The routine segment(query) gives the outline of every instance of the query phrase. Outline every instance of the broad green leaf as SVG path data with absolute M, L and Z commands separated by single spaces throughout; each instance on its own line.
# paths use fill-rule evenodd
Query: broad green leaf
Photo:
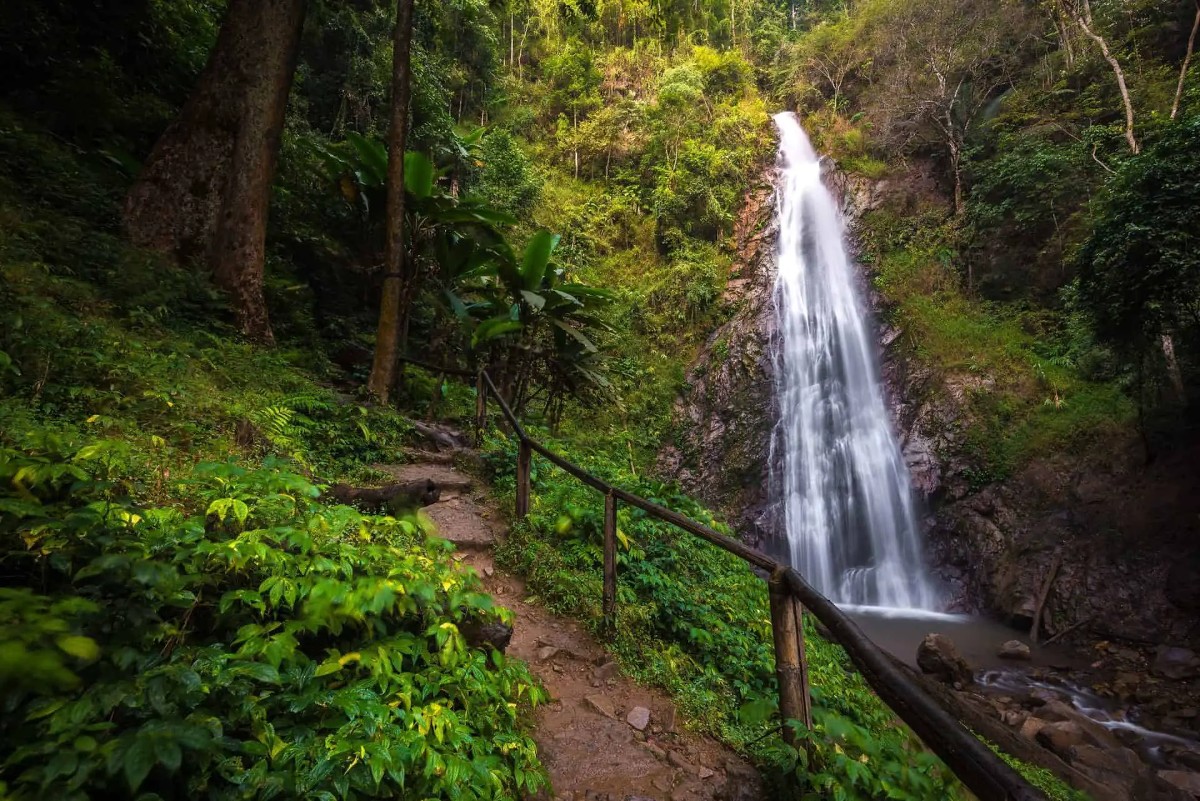
M 615 296 L 611 291 L 601 288 L 575 283 L 563 284 L 557 287 L 558 290 L 578 298 L 589 298 L 603 301 L 612 300 Z
M 404 173 L 404 182 L 406 190 L 417 199 L 425 199 L 430 197 L 433 191 L 434 183 L 434 165 L 423 153 L 411 151 L 405 154 Z
M 472 337 L 472 348 L 482 343 L 497 339 L 509 333 L 521 330 L 525 326 L 518 320 L 512 320 L 507 317 L 493 318 L 480 323 Z
M 466 320 L 469 316 L 466 305 L 458 295 L 449 289 L 444 289 L 443 292 L 455 316 L 461 320 Z
M 57 638 L 56 643 L 61 650 L 70 655 L 89 662 L 98 658 L 100 654 L 100 648 L 94 640 L 85 636 L 70 635 Z
M 157 760 L 154 748 L 154 742 L 150 737 L 137 736 L 132 744 L 125 753 L 123 765 L 124 774 L 131 791 L 135 793 L 141 785 Z
M 561 237 L 548 231 L 543 230 L 538 232 L 532 237 L 525 250 L 520 270 L 522 284 L 524 289 L 533 290 L 538 289 L 541 285 L 551 256 Z
M 314 674 L 317 677 L 321 677 L 341 671 L 343 667 L 339 660 L 328 660 L 318 666 Z
M 182 761 L 182 753 L 180 747 L 176 741 L 168 737 L 160 737 L 155 739 L 155 750 L 157 761 L 170 771 L 174 772 L 178 770 Z
M 215 515 L 223 523 L 231 514 L 240 523 L 245 523 L 248 517 L 249 510 L 247 504 L 240 500 L 232 498 L 222 498 L 212 501 L 206 512 L 206 516 Z
M 551 323 L 577 341 L 589 353 L 595 353 L 599 350 L 594 343 L 580 331 L 572 326 L 560 320 L 553 318 L 549 318 Z
M 388 155 L 386 147 L 382 142 L 364 137 L 356 132 L 348 132 L 347 139 L 366 173 L 361 175 L 363 185 L 376 188 L 386 186 Z
M 546 297 L 540 294 L 523 288 L 521 295 L 527 304 L 535 311 L 540 311 L 546 306 Z

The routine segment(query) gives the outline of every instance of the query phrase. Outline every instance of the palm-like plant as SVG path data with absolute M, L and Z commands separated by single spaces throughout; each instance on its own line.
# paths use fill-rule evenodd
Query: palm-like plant
M 481 273 L 491 272 L 495 280 L 469 288 L 481 300 L 474 307 L 480 319 L 472 331 L 471 348 L 486 355 L 486 360 L 500 377 L 502 389 L 517 409 L 522 409 L 542 395 L 546 412 L 554 423 L 568 395 L 587 401 L 606 395 L 610 387 L 603 374 L 599 349 L 593 340 L 597 332 L 610 330 L 596 312 L 612 298 L 606 290 L 564 280 L 565 270 L 552 259 L 560 237 L 541 230 L 530 239 L 520 257 L 503 239 L 489 248 L 487 263 L 480 268 Z
M 611 296 L 604 290 L 564 280 L 565 271 L 553 258 L 560 237 L 543 230 L 534 235 L 519 256 L 500 229 L 517 221 L 477 199 L 459 197 L 439 186 L 440 174 L 426 155 L 410 151 L 405 158 L 409 253 L 434 306 L 451 322 L 472 363 L 488 365 L 519 412 L 540 397 L 552 422 L 557 418 L 568 395 L 588 401 L 608 392 L 609 385 L 603 374 L 595 333 L 609 329 L 596 312 Z M 315 148 L 322 160 L 323 176 L 360 215 L 370 237 L 377 238 L 382 229 L 386 198 L 387 153 L 383 143 L 352 133 L 342 145 Z M 433 339 L 439 338 L 440 322 L 435 320 Z

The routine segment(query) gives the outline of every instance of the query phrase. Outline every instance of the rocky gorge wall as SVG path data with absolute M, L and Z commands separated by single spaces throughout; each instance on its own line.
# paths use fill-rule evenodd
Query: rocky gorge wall
M 935 371 L 919 359 L 919 344 L 885 322 L 878 327 L 882 367 L 894 424 L 919 497 L 925 502 L 928 556 L 947 587 L 952 609 L 982 612 L 1028 628 L 1046 584 L 1052 578 L 1043 610 L 1044 630 L 1051 635 L 1077 626 L 1077 633 L 1146 643 L 1195 644 L 1200 641 L 1200 484 L 1192 453 L 1180 453 L 1147 468 L 1134 432 L 1115 433 L 1084 452 L 1040 454 L 1003 480 L 980 486 L 967 445 L 967 434 L 976 421 L 972 399 L 989 391 L 990 377 L 974 373 Z M 679 437 L 661 453 L 660 468 L 705 502 L 722 511 L 745 540 L 771 551 L 773 544 L 769 485 L 771 432 L 775 419 L 773 375 L 775 248 L 774 167 L 766 167 L 746 196 L 734 233 L 738 257 L 724 297 L 730 311 L 727 322 L 713 332 L 692 367 L 676 409 Z M 913 175 L 906 184 L 849 177 L 829 165 L 827 180 L 839 195 L 852 240 L 862 216 L 913 191 Z M 868 291 L 877 319 L 888 320 L 887 299 Z

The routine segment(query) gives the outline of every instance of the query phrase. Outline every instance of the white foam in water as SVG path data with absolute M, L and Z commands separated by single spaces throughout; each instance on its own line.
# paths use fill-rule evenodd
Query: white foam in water
M 939 612 L 927 609 L 847 604 L 839 604 L 842 610 L 853 615 L 859 615 L 884 618 L 915 620 L 950 623 L 969 624 L 976 620 L 972 616 L 964 614 Z
M 993 670 L 982 673 L 979 678 L 981 684 L 1008 692 L 1023 693 L 1034 687 L 1047 690 L 1063 699 L 1083 715 L 1110 730 L 1121 730 L 1128 731 L 1138 736 L 1144 749 L 1153 754 L 1160 745 L 1171 744 L 1196 749 L 1200 743 L 1194 740 L 1153 730 L 1137 724 L 1125 716 L 1124 711 L 1108 709 L 1102 697 L 1068 682 L 1051 683 L 1034 679 L 1023 673 L 1007 670 Z
M 779 225 L 778 266 L 775 300 L 781 340 L 776 366 L 780 419 L 772 438 L 772 463 L 780 465 L 774 489 L 782 508 L 792 563 L 818 590 L 838 604 L 930 611 L 938 607 L 938 596 L 924 566 L 909 474 L 892 430 L 880 383 L 875 344 L 844 242 L 843 224 L 833 197 L 822 182 L 820 161 L 794 114 L 782 113 L 774 118 L 780 133 L 777 211 Z

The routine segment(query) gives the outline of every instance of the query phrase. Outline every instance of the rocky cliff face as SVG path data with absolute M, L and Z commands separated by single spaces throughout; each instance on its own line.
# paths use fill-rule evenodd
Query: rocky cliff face
M 773 305 L 777 227 L 774 216 L 774 188 L 775 168 L 765 168 L 744 199 L 735 228 L 738 258 L 722 300 L 732 314 L 708 339 L 689 372 L 685 391 L 675 406 L 680 439 L 660 454 L 660 470 L 678 479 L 688 491 L 723 512 L 747 542 L 761 543 L 767 533 L 770 435 L 775 419 L 771 342 L 776 333 Z
M 971 396 L 989 390 L 989 378 L 975 374 L 935 372 L 923 364 L 903 332 L 882 324 L 879 337 L 883 371 L 894 422 L 917 491 L 928 509 L 928 554 L 950 591 L 954 609 L 984 612 L 1027 627 L 1048 585 L 1042 616 L 1045 630 L 1052 634 L 1080 624 L 1080 631 L 1137 641 L 1179 643 L 1200 641 L 1200 525 L 1200 482 L 1189 462 L 1200 453 L 1181 454 L 1147 470 L 1133 433 L 1115 433 L 1084 453 L 1059 453 L 1037 458 L 1006 480 L 979 488 L 964 441 L 973 423 Z M 766 169 L 746 199 L 735 233 L 740 256 L 725 299 L 734 310 L 729 320 L 711 336 L 689 374 L 688 389 L 677 405 L 681 439 L 662 453 L 661 468 L 706 502 L 722 510 L 746 540 L 769 548 L 772 527 L 769 503 L 770 441 L 774 421 L 773 370 L 775 247 L 773 169 Z M 851 238 L 861 216 L 889 200 L 890 193 L 914 189 L 854 178 L 829 170 L 828 181 L 841 195 Z M 885 300 L 872 292 L 871 300 L 879 319 L 887 319 Z

